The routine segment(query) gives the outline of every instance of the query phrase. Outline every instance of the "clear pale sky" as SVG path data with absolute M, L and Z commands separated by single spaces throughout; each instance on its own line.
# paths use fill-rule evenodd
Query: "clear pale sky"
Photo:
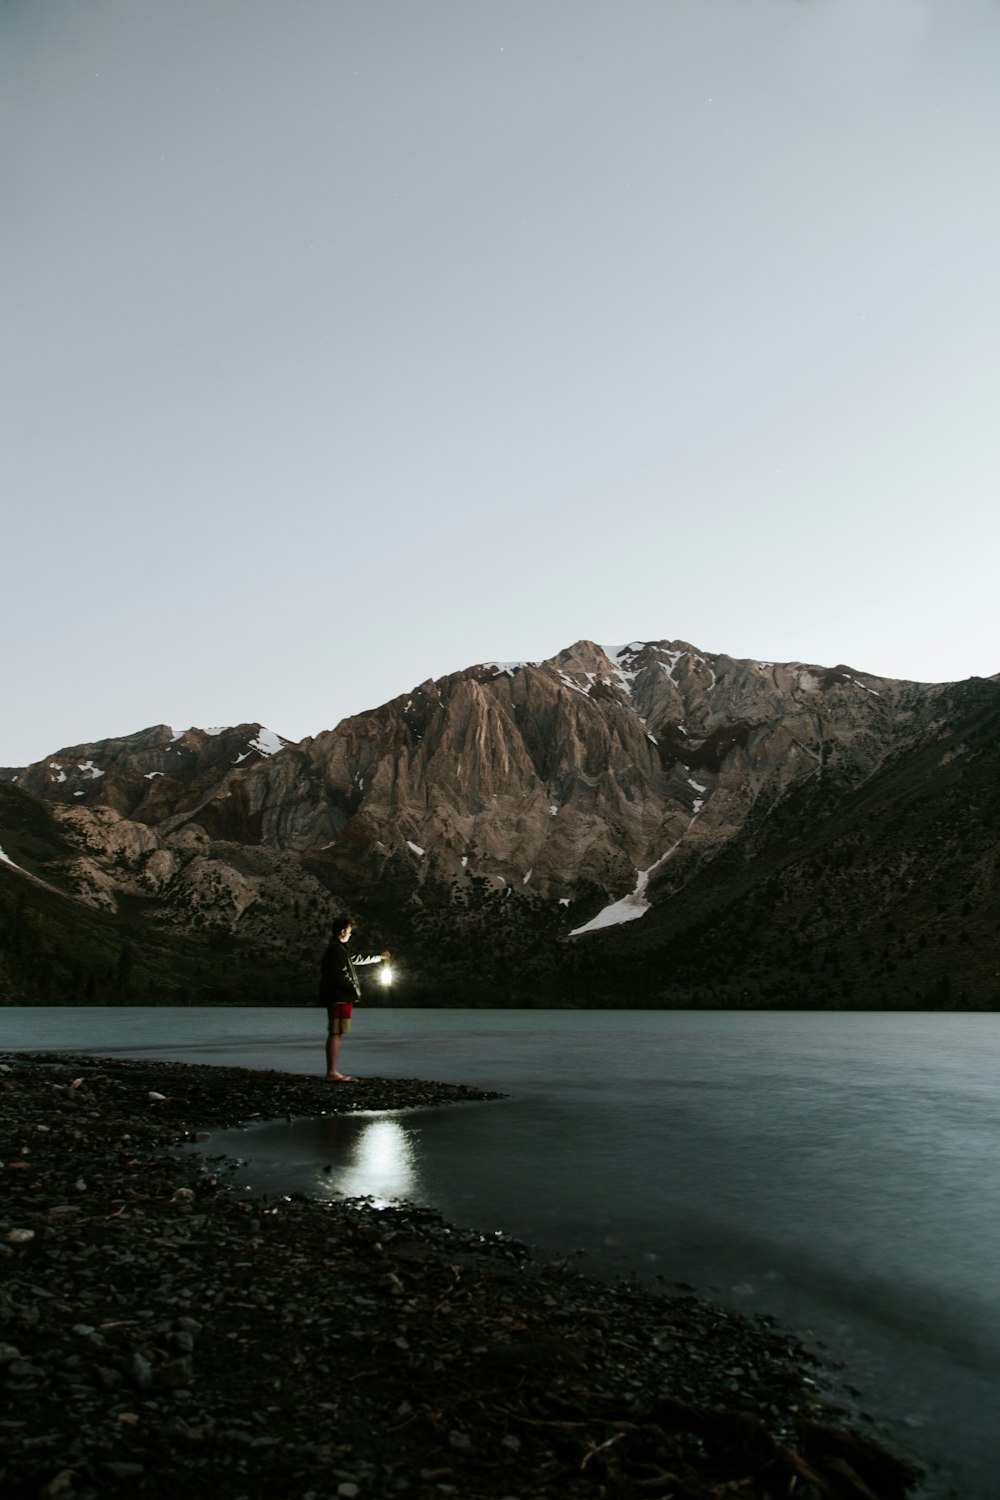
M 21 765 L 58 748 L 166 722 L 178 728 L 258 720 L 290 739 L 317 732 L 429 679 L 485 659 L 541 659 L 584 636 L 604 644 L 680 637 L 711 653 L 854 667 L 889 677 L 939 681 L 1000 672 L 1000 4 L 992 0 L 217 0 L 0 0 L 0 461 L 4 667 L 0 764 Z

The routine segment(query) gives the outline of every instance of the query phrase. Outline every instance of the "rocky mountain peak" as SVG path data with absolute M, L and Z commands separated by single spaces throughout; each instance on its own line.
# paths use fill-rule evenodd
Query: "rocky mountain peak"
M 142 823 L 158 823 L 180 807 L 211 795 L 233 769 L 267 759 L 290 743 L 257 722 L 232 727 L 174 729 L 164 723 L 124 736 L 64 748 L 20 771 L 16 784 L 33 795 L 71 806 L 102 806 Z
M 122 900 L 146 905 L 157 927 L 264 946 L 287 943 L 301 930 L 304 951 L 318 940 L 333 903 L 379 914 L 389 923 L 451 923 L 468 938 L 483 899 L 495 897 L 547 933 L 546 962 L 555 963 L 560 944 L 591 944 L 626 929 L 638 948 L 672 912 L 697 925 L 718 904 L 754 887 L 758 868 L 770 879 L 815 825 L 851 819 L 868 796 L 920 798 L 923 783 L 952 787 L 951 826 L 966 829 L 954 857 L 963 860 L 995 813 L 996 790 L 981 771 L 1000 702 L 994 682 L 936 686 L 894 682 L 849 667 L 739 659 L 671 639 L 606 646 L 582 639 L 544 662 L 483 662 L 419 686 L 295 745 L 253 723 L 210 730 L 154 726 L 137 734 L 64 749 L 20 773 L 6 804 L 23 824 L 27 797 L 52 809 L 54 854 L 47 862 L 15 831 L 0 838 L 9 861 L 111 914 Z M 966 903 L 993 879 L 985 866 L 963 877 Z M 993 803 L 967 815 L 961 798 L 990 785 Z M 880 911 L 887 900 L 881 884 L 868 897 Z

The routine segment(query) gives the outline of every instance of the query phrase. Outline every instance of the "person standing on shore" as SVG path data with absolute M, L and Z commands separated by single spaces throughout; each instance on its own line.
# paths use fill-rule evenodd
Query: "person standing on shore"
M 360 985 L 355 971 L 357 967 L 388 961 L 390 953 L 351 957 L 347 947 L 354 925 L 353 918 L 345 915 L 334 918 L 330 941 L 321 959 L 319 1003 L 327 1007 L 328 1027 L 326 1043 L 326 1079 L 330 1081 L 352 1081 L 351 1077 L 337 1070 L 342 1039 L 350 1030 L 353 1007 L 360 997 Z

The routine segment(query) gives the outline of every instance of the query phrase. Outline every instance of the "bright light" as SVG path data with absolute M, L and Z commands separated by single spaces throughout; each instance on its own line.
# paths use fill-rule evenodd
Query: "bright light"
M 381 1117 L 362 1121 L 357 1135 L 352 1128 L 342 1143 L 340 1155 L 348 1158 L 338 1162 L 336 1172 L 321 1175 L 319 1192 L 328 1199 L 335 1194 L 369 1197 L 377 1208 L 406 1199 L 419 1200 L 423 1190 L 420 1185 L 413 1140 L 409 1131 L 396 1119 Z
M 380 983 L 384 986 L 390 986 L 393 981 L 393 972 L 391 967 L 387 963 L 383 963 L 379 976 Z

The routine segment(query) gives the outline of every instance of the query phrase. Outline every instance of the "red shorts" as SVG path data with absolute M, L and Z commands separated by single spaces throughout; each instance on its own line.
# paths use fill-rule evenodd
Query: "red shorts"
M 353 1002 L 342 1002 L 327 1007 L 328 1023 L 328 1035 L 346 1035 L 350 1028 L 353 1010 Z

